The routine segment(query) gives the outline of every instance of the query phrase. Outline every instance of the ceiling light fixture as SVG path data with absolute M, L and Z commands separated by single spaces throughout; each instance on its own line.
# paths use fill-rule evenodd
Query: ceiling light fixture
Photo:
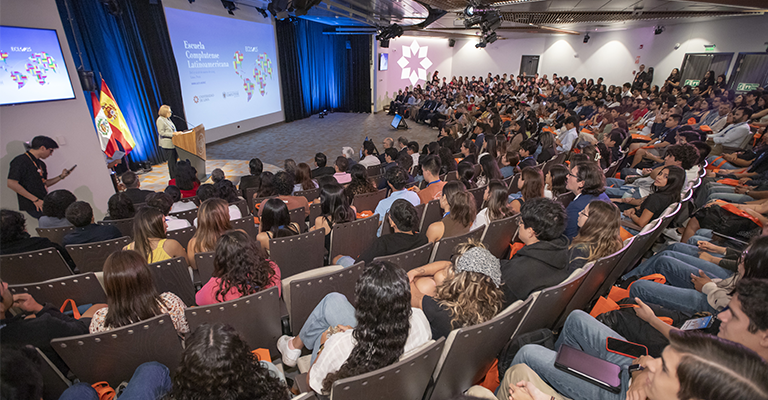
M 664 33 L 665 27 L 663 26 L 657 26 L 655 27 L 654 28 L 654 34 L 656 35 L 660 35 L 663 31 Z
M 590 39 L 589 33 L 586 33 L 583 39 L 583 43 L 588 43 Z
M 234 10 L 238 9 L 234 2 L 233 1 L 225 0 L 221 0 L 221 2 L 223 6 L 227 10 L 230 15 L 234 15 Z

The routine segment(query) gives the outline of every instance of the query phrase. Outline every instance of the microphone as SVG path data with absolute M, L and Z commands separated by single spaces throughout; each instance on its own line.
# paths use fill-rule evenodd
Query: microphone
M 173 117 L 177 118 L 181 120 L 187 124 L 187 129 L 191 129 L 189 127 L 191 124 L 181 117 L 177 115 L 172 114 L 171 116 L 173 119 Z M 194 127 L 193 125 L 192 127 Z

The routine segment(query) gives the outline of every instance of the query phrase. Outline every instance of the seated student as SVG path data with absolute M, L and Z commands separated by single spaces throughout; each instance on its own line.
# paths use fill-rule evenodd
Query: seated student
M 240 184 L 239 189 L 243 197 L 245 197 L 246 189 L 251 188 L 259 188 L 260 186 L 261 175 L 263 172 L 263 165 L 262 161 L 258 158 L 252 158 L 249 162 L 249 171 L 250 175 L 242 176 L 240 180 Z
M 566 189 L 567 177 L 570 172 L 566 166 L 561 164 L 556 164 L 551 166 L 545 175 L 545 187 L 544 192 L 546 198 L 557 199 L 560 195 L 571 192 Z
M 491 319 L 502 310 L 503 292 L 500 288 L 501 284 L 501 276 L 499 260 L 492 255 L 482 244 L 473 241 L 458 245 L 455 252 L 455 262 L 447 261 L 438 261 L 409 271 L 408 275 L 411 282 L 411 302 L 412 306 L 423 310 L 430 324 L 433 339 L 447 337 L 451 330 L 482 323 Z
M 486 154 L 480 157 L 480 161 L 481 171 L 479 176 L 477 177 L 476 182 L 479 187 L 485 186 L 491 180 L 495 179 L 502 180 L 503 178 L 499 169 L 498 164 L 495 158 L 489 154 Z
M 677 114 L 670 115 L 664 114 L 659 116 L 658 120 L 664 120 L 663 129 L 660 122 L 654 124 L 653 132 L 655 140 L 649 143 L 637 143 L 630 145 L 629 150 L 631 152 L 637 150 L 629 167 L 634 167 L 641 162 L 646 155 L 651 155 L 657 157 L 661 157 L 665 148 L 677 143 L 677 132 L 681 119 L 681 115 Z M 653 146 L 649 149 L 644 149 L 645 146 Z M 655 128 L 660 127 L 658 130 Z
M 621 151 L 621 144 L 623 143 L 625 136 L 625 132 L 618 128 L 612 130 L 607 134 L 603 138 L 602 143 L 607 147 L 611 154 L 612 161 L 616 161 L 620 159 L 622 154 Z
M 369 140 L 365 140 L 361 149 L 361 160 L 357 163 L 365 167 L 373 166 L 382 164 L 378 157 L 378 152 L 373 142 Z
M 653 192 L 647 197 L 643 199 L 624 198 L 614 199 L 611 201 L 633 205 L 641 204 L 638 207 L 627 209 L 623 215 L 637 226 L 626 229 L 635 234 L 639 233 L 636 227 L 642 228 L 646 226 L 650 221 L 659 217 L 669 205 L 680 201 L 680 194 L 683 188 L 685 181 L 685 173 L 682 168 L 672 165 L 664 168 L 656 177 L 652 188 Z
M 389 214 L 388 220 L 382 222 L 385 224 L 390 224 L 394 232 L 375 239 L 371 245 L 361 253 L 360 257 L 351 264 L 348 259 L 346 264 L 339 260 L 340 265 L 350 266 L 357 262 L 363 261 L 369 264 L 374 258 L 383 256 L 392 255 L 412 250 L 428 243 L 426 236 L 422 233 L 417 232 L 419 224 L 418 214 L 413 204 L 407 200 L 400 198 L 391 203 L 391 207 L 387 210 Z
M 520 177 L 517 182 L 518 187 L 522 196 L 512 201 L 508 206 L 514 214 L 519 213 L 522 206 L 526 201 L 536 198 L 540 198 L 544 197 L 544 190 L 545 186 L 544 182 L 544 178 L 540 169 L 534 166 L 535 167 L 527 167 L 522 170 Z
M 394 202 L 399 199 L 403 199 L 409 202 L 414 206 L 420 205 L 420 200 L 418 194 L 412 191 L 404 189 L 407 182 L 407 175 L 406 171 L 398 166 L 396 166 L 386 171 L 386 178 L 388 186 L 390 187 L 391 193 L 387 198 L 381 200 L 373 213 L 379 215 L 379 221 L 380 225 L 376 236 L 381 236 L 382 228 L 382 223 L 388 223 L 383 219 Z M 418 230 L 418 222 L 416 228 Z
M 349 160 L 343 156 L 339 156 L 336 160 L 334 166 L 335 173 L 332 175 L 336 180 L 340 184 L 345 184 L 351 182 L 351 175 L 347 172 L 349 163 Z
M 214 270 L 211 278 L 195 296 L 196 304 L 200 306 L 232 300 L 246 296 L 277 285 L 279 293 L 281 288 L 280 282 L 281 276 L 279 267 L 273 262 L 266 258 L 266 254 L 259 247 L 248 235 L 240 230 L 231 230 L 221 236 L 216 245 L 214 257 Z
M 126 190 L 124 192 L 131 200 L 134 204 L 145 203 L 147 195 L 154 193 L 153 191 L 145 190 L 140 189 L 140 181 L 137 174 L 132 171 L 126 171 L 121 177 L 122 182 L 126 186 Z
M 150 194 L 147 198 L 146 206 L 155 208 L 162 212 L 165 217 L 165 221 L 167 226 L 167 231 L 172 231 L 187 228 L 192 226 L 187 219 L 180 219 L 169 214 L 173 204 L 172 198 L 167 194 L 163 192 Z
M 326 166 L 327 162 L 327 156 L 323 153 L 316 153 L 314 160 L 314 162 L 317 168 L 313 169 L 311 172 L 311 177 L 314 178 L 325 175 L 332 175 L 334 172 L 334 168 Z
M 226 177 L 223 171 L 219 168 L 215 168 L 211 173 L 211 179 L 214 185 L 217 183 L 222 181 L 226 179 Z
M 30 236 L 26 229 L 26 221 L 24 215 L 16 211 L 5 209 L 0 209 L 0 255 L 5 255 L 22 253 L 50 248 L 54 248 L 60 253 L 71 269 L 75 269 L 75 264 L 63 246 L 53 242 L 47 238 Z
M 413 164 L 415 165 L 419 165 L 420 161 L 419 146 L 417 142 L 416 141 L 412 141 L 408 143 L 407 149 L 407 153 L 413 160 Z
M 462 142 L 460 151 L 463 156 L 462 162 L 466 161 L 471 164 L 477 164 L 477 148 L 474 142 L 470 140 L 466 140 Z
M 179 297 L 169 291 L 158 295 L 153 280 L 153 276 L 144 256 L 134 250 L 123 250 L 111 254 L 104 263 L 104 285 L 108 307 L 101 308 L 93 316 L 89 329 L 91 333 L 105 332 L 116 328 L 145 320 L 161 314 L 169 314 L 176 330 L 181 334 L 189 333 L 189 328 L 184 313 L 185 305 Z
M 122 250 L 135 250 L 144 257 L 145 261 L 149 264 L 162 261 L 176 257 L 182 257 L 187 258 L 187 254 L 185 250 L 177 240 L 167 238 L 166 224 L 163 213 L 154 208 L 148 207 L 144 207 L 139 210 L 134 218 L 133 229 L 133 237 L 134 241 L 125 246 Z
M 175 186 L 167 186 L 163 193 L 169 195 L 173 203 L 171 208 L 170 213 L 177 213 L 196 209 L 197 205 L 192 201 L 181 201 L 181 191 Z
M 403 269 L 390 262 L 374 262 L 366 266 L 356 285 L 356 308 L 340 293 L 329 293 L 315 308 L 296 337 L 282 336 L 277 343 L 284 365 L 294 366 L 301 354 L 301 349 L 305 346 L 312 351 L 312 365 L 309 372 L 308 381 L 310 388 L 318 393 L 328 394 L 332 385 L 336 380 L 369 372 L 397 362 L 400 356 L 422 345 L 431 339 L 430 325 L 421 309 L 411 308 L 411 297 L 408 277 Z
M 316 218 L 313 225 L 309 230 L 323 229 L 325 234 L 325 246 L 326 250 L 330 250 L 330 237 L 333 226 L 338 223 L 344 223 L 356 220 L 356 212 L 349 204 L 349 199 L 344 192 L 344 188 L 340 185 L 331 183 L 322 187 L 320 196 L 321 212 L 321 216 Z
M 567 268 L 568 260 L 568 240 L 563 234 L 565 228 L 566 216 L 565 211 L 561 205 L 553 200 L 542 198 L 537 198 L 526 202 L 521 209 L 521 218 L 518 230 L 518 238 L 526 245 L 509 260 L 501 260 L 501 268 L 504 296 L 504 308 L 518 300 L 522 300 L 535 291 L 559 284 L 568 277 L 570 273 Z
M 291 221 L 288 208 L 282 200 L 273 198 L 267 200 L 262 203 L 262 213 L 259 226 L 259 232 L 256 239 L 260 244 L 263 249 L 269 252 L 270 240 L 281 237 L 285 237 L 300 234 L 301 232 L 300 226 L 296 223 Z
M 116 226 L 112 225 L 99 225 L 94 223 L 93 211 L 89 203 L 82 201 L 76 201 L 69 206 L 66 211 L 67 220 L 75 227 L 75 230 L 65 235 L 61 242 L 63 246 L 96 242 L 119 238 L 124 236 Z
M 518 166 L 521 170 L 527 167 L 536 167 L 537 163 L 536 159 L 534 158 L 534 154 L 538 146 L 536 142 L 531 139 L 529 139 L 522 142 L 518 151 L 519 159 Z
M 559 135 L 555 140 L 556 148 L 558 152 L 566 152 L 570 151 L 576 140 L 578 136 L 577 128 L 579 124 L 577 116 L 571 116 L 566 118 L 564 126 L 564 132 Z
M 486 226 L 491 222 L 496 220 L 505 218 L 514 214 L 507 204 L 507 187 L 501 180 L 492 180 L 486 187 L 484 194 L 483 208 L 478 213 L 470 229 L 470 231 L 482 226 Z
M 516 167 L 519 162 L 519 157 L 513 151 L 508 151 L 504 153 L 501 159 L 501 166 L 500 171 L 504 179 L 508 178 L 514 175 Z
M 469 232 L 477 212 L 474 198 L 466 190 L 463 184 L 459 181 L 452 181 L 444 184 L 440 201 L 440 206 L 444 212 L 442 220 L 433 223 L 427 228 L 426 235 L 430 242 L 436 242 L 442 239 L 461 235 Z
M 611 203 L 596 200 L 589 203 L 578 215 L 579 234 L 573 239 L 569 247 L 569 258 L 568 271 L 572 272 L 588 263 L 612 254 L 621 249 L 622 243 L 620 232 L 620 210 Z
M 309 204 L 305 196 L 293 196 L 292 194 L 295 181 L 292 175 L 284 171 L 281 171 L 274 175 L 273 183 L 277 197 L 285 202 L 289 210 L 291 210 L 304 207 L 306 216 L 309 217 Z M 261 214 L 261 209 L 259 209 L 259 214 Z
M 227 203 L 229 203 L 228 199 L 224 199 L 219 195 L 217 188 L 211 184 L 203 184 L 198 188 L 197 193 L 198 202 L 202 203 L 209 199 L 216 198 L 223 199 Z M 241 218 L 242 216 L 240 209 L 235 205 L 228 205 L 228 212 L 230 220 L 235 220 Z M 198 218 L 193 219 L 193 225 L 197 227 L 198 225 Z M 198 216 L 200 213 L 198 211 Z
M 430 201 L 441 198 L 443 187 L 446 183 L 440 179 L 439 174 L 440 168 L 441 166 L 439 157 L 435 156 L 426 156 L 421 161 L 420 165 L 424 181 L 427 182 L 427 186 L 423 189 L 418 190 L 417 192 L 422 204 L 426 204 Z
M 108 201 L 108 207 L 107 214 L 104 218 L 104 220 L 120 220 L 132 218 L 135 216 L 136 208 L 133 203 L 124 192 L 113 194 Z
M 214 186 L 216 197 L 220 198 L 226 201 L 230 204 L 230 212 L 231 216 L 239 214 L 243 217 L 238 206 L 232 204 L 243 199 L 239 196 L 239 192 L 233 183 L 226 179 L 220 181 L 215 183 Z
M 199 224 L 194 235 L 190 240 L 188 244 L 187 257 L 188 262 L 191 268 L 196 269 L 195 253 L 210 252 L 214 251 L 218 239 L 227 231 L 231 230 L 232 226 L 229 217 L 227 204 L 223 199 L 214 198 L 206 200 L 202 203 L 198 211 Z
M 168 185 L 176 186 L 181 190 L 182 198 L 193 197 L 196 195 L 197 190 L 200 186 L 200 182 L 197 177 L 195 168 L 191 166 L 191 163 L 187 160 L 182 160 L 177 162 L 175 178 L 170 180 L 169 181 Z
M 592 200 L 599 200 L 609 202 L 610 200 L 604 192 L 605 181 L 605 177 L 601 169 L 593 162 L 582 162 L 572 166 L 566 182 L 566 188 L 575 195 L 575 199 L 569 203 L 566 209 L 567 217 L 567 226 L 565 230 L 565 235 L 570 239 L 575 237 L 578 233 L 578 215 Z
M 349 199 L 350 203 L 353 201 L 355 195 L 367 194 L 368 193 L 373 193 L 377 191 L 376 185 L 369 178 L 366 168 L 361 164 L 357 164 L 350 169 L 351 180 L 345 188 L 345 192 Z
M 38 228 L 60 228 L 73 226 L 66 218 L 65 214 L 67 207 L 77 200 L 74 194 L 67 190 L 62 189 L 53 191 L 47 194 L 43 200 L 43 215 L 39 218 Z
M 358 158 L 356 154 L 352 148 L 347 146 L 343 146 L 345 147 L 342 147 L 342 156 L 344 156 L 348 161 L 348 170 L 353 166 L 357 164 L 358 162 L 357 158 Z
M 438 151 L 438 156 L 440 160 L 441 167 L 439 172 L 440 176 L 446 175 L 450 172 L 457 171 L 458 167 L 452 151 L 449 147 L 443 146 Z
M 692 144 L 677 144 L 668 147 L 666 153 L 663 164 L 656 167 L 652 170 L 648 169 L 642 171 L 644 176 L 639 178 L 628 184 L 624 180 L 613 178 L 607 178 L 606 183 L 610 186 L 605 188 L 605 193 L 610 197 L 631 197 L 636 199 L 640 199 L 648 196 L 651 192 L 651 187 L 658 173 L 667 166 L 676 165 L 682 168 L 686 173 L 686 181 L 683 188 L 695 182 L 699 177 L 699 168 L 696 163 L 700 160 L 700 156 L 698 148 Z
M 257 191 L 252 198 L 262 197 L 266 197 L 275 196 L 276 192 L 274 186 L 274 173 L 266 171 L 261 174 L 260 179 L 260 184 Z
M 297 191 L 302 191 L 314 189 L 318 187 L 318 184 L 311 178 L 311 174 L 309 166 L 305 163 L 298 163 L 296 171 L 296 183 L 294 186 L 294 193 Z
M 204 324 L 194 330 L 186 340 L 180 363 L 173 375 L 172 384 L 168 383 L 168 397 L 177 400 L 191 400 L 203 397 L 211 399 L 246 399 L 289 400 L 291 395 L 277 368 L 271 363 L 259 360 L 251 352 L 251 348 L 230 325 L 218 323 L 214 324 Z
M 3 352 L 9 346 L 31 346 L 39 348 L 65 375 L 69 369 L 66 364 L 54 350 L 50 343 L 51 339 L 87 334 L 91 318 L 96 310 L 106 305 L 102 304 L 94 305 L 82 314 L 80 319 L 76 319 L 59 311 L 59 306 L 48 303 L 40 304 L 28 293 L 12 294 L 6 282 L 0 282 L 0 324 L 2 324 L 2 335 L 0 335 L 0 343 L 4 347 Z M 11 317 L 6 313 L 12 307 L 16 307 L 23 312 Z M 6 396 L 4 378 L 3 395 Z M 6 354 L 1 355 L 5 358 Z

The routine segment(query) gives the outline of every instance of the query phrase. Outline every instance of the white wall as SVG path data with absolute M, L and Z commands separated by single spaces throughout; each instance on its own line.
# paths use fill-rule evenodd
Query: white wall
M 704 53 L 704 44 L 716 44 L 716 52 L 765 52 L 765 28 L 768 24 L 768 15 L 753 17 L 725 18 L 719 20 L 671 25 L 661 22 L 666 28 L 662 34 L 655 36 L 652 27 L 606 32 L 590 32 L 591 39 L 587 44 L 583 43 L 583 35 L 544 35 L 527 38 L 499 40 L 483 49 L 474 49 L 475 39 L 465 39 L 456 43 L 451 71 L 466 76 L 508 73 L 518 74 L 521 57 L 525 55 L 540 55 L 539 74 L 584 77 L 604 77 L 607 84 L 621 84 L 633 79 L 633 71 L 637 70 L 636 57 L 640 57 L 639 62 L 655 69 L 654 84 L 661 85 L 673 68 L 681 67 L 685 53 Z M 674 50 L 677 43 L 681 46 Z
M 266 19 L 253 8 L 242 5 L 238 9 L 234 11 L 234 16 L 228 14 L 226 10 L 219 1 L 198 1 L 191 3 L 187 0 L 163 0 L 163 6 L 178 9 L 236 19 L 248 21 L 256 21 L 262 23 L 270 23 L 273 27 L 274 33 L 274 18 L 270 17 Z M 253 130 L 262 127 L 281 122 L 285 120 L 281 95 L 280 99 L 281 105 L 280 107 L 281 111 L 253 118 L 206 130 L 206 143 L 210 143 Z M 186 115 L 186 119 L 194 124 L 205 124 L 205 121 L 201 121 L 193 115 Z M 277 82 L 281 83 L 280 78 L 279 62 L 276 62 L 277 78 Z M 275 47 L 278 51 L 277 57 L 279 57 L 279 49 L 277 46 L 275 35 Z M 203 26 L 199 29 L 205 29 Z
M 114 192 L 91 114 L 86 104 L 91 99 L 84 96 L 56 4 L 53 0 L 0 0 L 0 24 L 6 25 L 39 28 L 56 29 L 75 94 L 77 99 L 0 107 L 0 173 L 2 180 L 0 187 L 0 207 L 18 210 L 17 194 L 7 187 L 7 179 L 10 161 L 16 156 L 24 153 L 23 143 L 38 135 L 47 135 L 58 141 L 60 147 L 46 162 L 50 177 L 55 177 L 65 168 L 71 168 L 74 164 L 79 165 L 69 177 L 48 190 L 65 189 L 72 191 L 79 200 L 88 201 L 93 207 L 96 220 L 101 219 L 105 214 L 108 199 Z M 27 229 L 33 234 L 37 223 L 33 218 L 28 217 Z
M 419 79 L 413 82 L 408 78 L 404 78 L 402 73 L 403 69 L 397 62 L 403 57 L 403 46 L 411 46 L 415 41 L 420 48 L 426 47 L 426 57 L 432 63 L 426 69 L 426 78 L 430 80 L 434 71 L 438 71 L 441 78 L 447 76 L 450 80 L 452 65 L 453 49 L 449 47 L 447 38 L 413 37 L 403 36 L 390 41 L 389 48 L 381 48 L 377 41 L 374 52 L 375 84 L 375 91 L 374 112 L 382 111 L 384 105 L 388 105 L 396 96 L 398 90 L 410 86 L 420 85 L 424 88 L 425 80 Z M 388 71 L 378 71 L 378 53 L 389 53 Z M 420 66 L 422 58 L 416 57 L 408 57 L 409 63 L 404 65 L 412 70 Z

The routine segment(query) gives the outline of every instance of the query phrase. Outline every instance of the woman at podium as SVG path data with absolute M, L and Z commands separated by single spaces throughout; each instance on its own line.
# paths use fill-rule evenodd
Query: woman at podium
M 167 158 L 170 178 L 175 180 L 176 174 L 176 166 L 178 158 L 176 148 L 172 140 L 174 136 L 183 133 L 176 131 L 175 125 L 170 119 L 172 112 L 170 107 L 166 105 L 162 105 L 159 109 L 157 122 L 156 120 L 159 137 L 158 143 L 163 152 L 164 158 Z

